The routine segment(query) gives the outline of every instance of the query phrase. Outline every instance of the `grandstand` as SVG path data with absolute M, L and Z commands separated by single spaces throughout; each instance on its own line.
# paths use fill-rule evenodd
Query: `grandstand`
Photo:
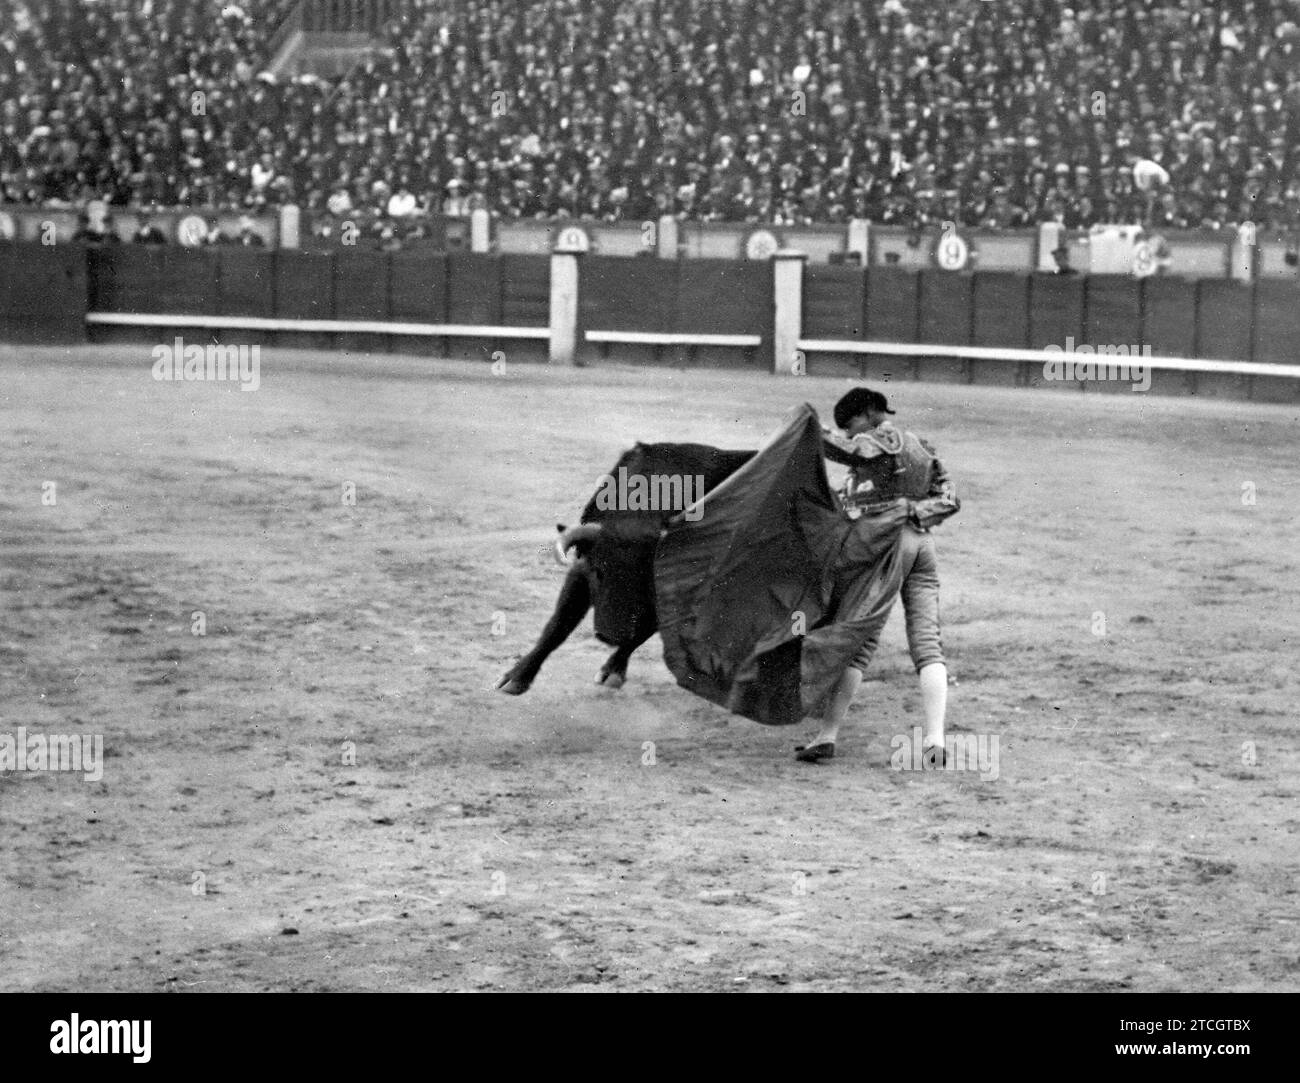
M 1294 178 L 1300 37 L 1295 0 L 1088 0 L 1011 0 L 994 4 L 945 0 L 623 0 L 600 3 L 577 0 L 246 0 L 241 5 L 185 0 L 2 0 L 0 31 L 0 202 L 76 208 L 97 197 L 111 204 L 257 211 L 292 202 L 309 211 L 368 211 L 377 217 L 486 207 L 499 218 L 681 219 L 791 225 L 848 221 L 1006 228 L 1056 222 L 1069 229 L 1144 219 L 1161 229 L 1218 228 L 1250 222 L 1263 229 L 1293 231 L 1300 213 L 1300 185 Z M 1161 164 L 1170 183 L 1149 195 L 1136 188 L 1131 166 L 1142 157 Z M 329 64 L 301 54 L 311 35 L 342 35 Z M 340 53 L 356 58 L 338 75 Z

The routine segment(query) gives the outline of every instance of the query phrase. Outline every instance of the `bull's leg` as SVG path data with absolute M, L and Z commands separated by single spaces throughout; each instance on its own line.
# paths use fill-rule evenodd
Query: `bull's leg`
M 653 629 L 636 642 L 618 646 L 610 655 L 602 667 L 596 682 L 610 689 L 619 689 L 625 684 L 627 667 L 632 654 L 654 634 Z
M 562 644 L 583 620 L 591 605 L 591 597 L 585 561 L 576 561 L 566 575 L 553 613 L 543 630 L 535 646 L 515 664 L 497 684 L 497 689 L 507 694 L 520 695 L 528 690 L 549 654 Z

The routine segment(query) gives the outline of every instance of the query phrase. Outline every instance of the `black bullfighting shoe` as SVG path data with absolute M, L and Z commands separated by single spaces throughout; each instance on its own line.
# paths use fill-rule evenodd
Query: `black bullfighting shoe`
M 833 758 L 835 754 L 835 742 L 824 742 L 809 746 L 796 746 L 796 759 L 800 761 L 814 763 Z
M 921 755 L 922 769 L 927 770 L 938 770 L 946 767 L 947 761 L 946 747 L 942 745 L 932 745 L 923 749 Z

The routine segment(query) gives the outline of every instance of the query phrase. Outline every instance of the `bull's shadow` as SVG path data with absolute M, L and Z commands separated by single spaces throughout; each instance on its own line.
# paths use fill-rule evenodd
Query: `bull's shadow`
M 633 510 L 623 502 L 598 499 L 599 492 L 588 501 L 577 527 L 560 526 L 555 555 L 568 569 L 554 610 L 535 645 L 497 682 L 498 691 L 519 696 L 529 689 L 549 655 L 567 639 L 592 609 L 596 637 L 615 648 L 599 671 L 596 682 L 612 689 L 623 686 L 631 654 L 657 631 L 653 561 L 658 540 L 668 521 L 684 509 L 669 500 L 653 500 L 654 509 Z M 677 479 L 677 492 L 693 492 L 683 479 L 700 479 L 696 499 L 714 489 L 753 457 L 757 452 L 723 450 L 706 445 L 683 443 L 638 444 L 621 456 L 608 477 L 619 479 L 620 493 L 636 488 L 635 478 L 642 478 L 643 493 L 663 492 L 666 479 Z

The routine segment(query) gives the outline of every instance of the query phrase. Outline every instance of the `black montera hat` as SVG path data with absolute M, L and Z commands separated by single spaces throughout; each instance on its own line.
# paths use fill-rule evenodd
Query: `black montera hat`
M 836 404 L 834 410 L 834 418 L 837 426 L 843 430 L 853 418 L 865 413 L 872 412 L 891 414 L 895 413 L 888 405 L 886 397 L 879 392 L 865 387 L 857 387 L 846 393 Z

